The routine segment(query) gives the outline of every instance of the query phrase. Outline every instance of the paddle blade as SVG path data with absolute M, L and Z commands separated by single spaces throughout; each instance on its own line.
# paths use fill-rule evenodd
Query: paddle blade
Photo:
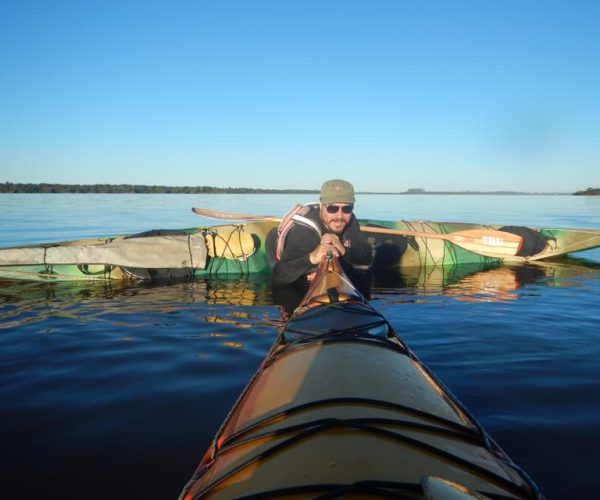
M 503 231 L 488 229 L 471 229 L 447 233 L 423 232 L 397 229 L 385 228 L 367 225 L 362 225 L 361 229 L 366 232 L 399 235 L 403 236 L 427 239 L 440 239 L 448 241 L 466 250 L 482 255 L 498 258 L 518 255 L 517 254 L 521 247 L 523 240 L 521 236 L 511 233 Z
M 521 236 L 503 231 L 492 230 L 472 229 L 448 234 L 453 237 L 449 240 L 457 245 L 478 254 L 496 257 L 512 256 L 517 255 L 522 245 L 523 239 Z

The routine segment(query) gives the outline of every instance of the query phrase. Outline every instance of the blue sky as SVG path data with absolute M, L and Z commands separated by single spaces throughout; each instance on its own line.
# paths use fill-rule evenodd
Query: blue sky
M 416 187 L 432 190 L 503 190 L 565 192 L 600 186 L 600 2 L 507 0 L 437 1 L 370 0 L 188 1 L 34 1 L 4 2 L 0 9 L 0 182 L 119 183 L 280 188 L 317 188 L 327 178 L 345 177 L 361 191 L 401 191 Z

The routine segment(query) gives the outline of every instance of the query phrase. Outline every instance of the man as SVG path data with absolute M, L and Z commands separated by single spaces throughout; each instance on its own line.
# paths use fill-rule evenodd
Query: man
M 308 219 L 307 223 L 298 222 L 293 224 L 284 236 L 285 240 L 280 256 L 273 269 L 273 285 L 282 285 L 291 284 L 303 279 L 309 278 L 328 251 L 339 257 L 342 264 L 347 266 L 368 265 L 372 262 L 372 248 L 360 230 L 359 224 L 353 213 L 355 198 L 354 189 L 351 183 L 337 178 L 323 183 L 320 194 L 320 204 L 311 207 L 301 219 Z

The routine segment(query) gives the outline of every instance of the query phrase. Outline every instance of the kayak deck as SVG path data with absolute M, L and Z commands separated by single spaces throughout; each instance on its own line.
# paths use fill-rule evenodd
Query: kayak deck
M 303 303 L 288 322 L 262 365 L 238 400 L 181 496 L 185 500 L 197 498 L 265 498 L 295 496 L 354 497 L 405 496 L 419 499 L 440 487 L 476 492 L 496 498 L 536 498 L 540 496 L 534 484 L 491 439 L 467 411 L 404 344 L 386 320 L 356 291 L 345 277 L 334 270 L 329 270 L 322 279 L 317 278 Z

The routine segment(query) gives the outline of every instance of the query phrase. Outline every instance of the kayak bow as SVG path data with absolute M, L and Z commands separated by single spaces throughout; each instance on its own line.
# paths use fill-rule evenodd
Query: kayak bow
M 367 497 L 449 498 L 482 498 L 542 498 L 535 484 L 509 458 L 458 401 L 407 347 L 383 316 L 376 311 L 346 277 L 336 259 L 331 257 L 321 264 L 316 277 L 303 301 L 283 328 L 269 353 L 229 414 L 180 498 L 186 500 L 201 498 Z

